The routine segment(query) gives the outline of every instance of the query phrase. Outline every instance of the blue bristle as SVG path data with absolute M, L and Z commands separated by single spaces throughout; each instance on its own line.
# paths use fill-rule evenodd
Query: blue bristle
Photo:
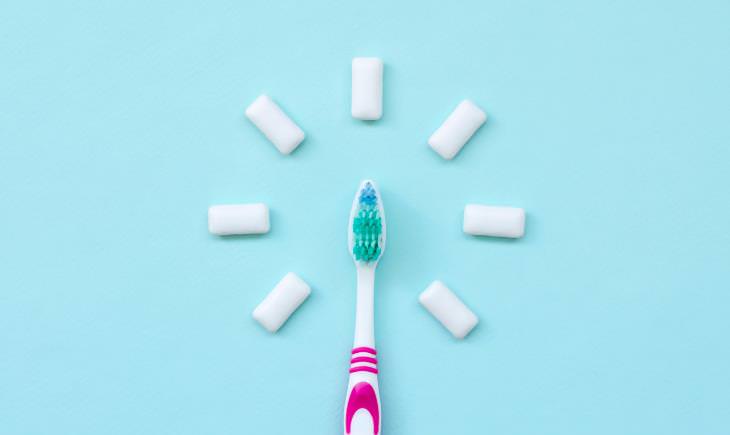
M 360 204 L 367 205 L 375 205 L 377 202 L 377 197 L 376 192 L 373 187 L 371 183 L 366 183 L 366 184 L 361 191 L 359 200 Z

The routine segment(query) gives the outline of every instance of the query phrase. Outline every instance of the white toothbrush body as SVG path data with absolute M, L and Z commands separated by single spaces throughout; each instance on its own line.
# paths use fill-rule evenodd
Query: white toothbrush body
M 374 291 L 375 271 L 379 259 L 385 247 L 385 223 L 382 202 L 373 182 L 368 180 L 362 182 L 353 203 L 348 234 L 349 249 L 355 259 L 357 271 L 357 289 L 354 345 L 351 354 L 350 372 L 345 403 L 344 435 L 379 435 L 382 424 L 379 389 L 378 385 L 377 352 L 375 348 L 374 325 Z M 372 250 L 368 241 L 374 239 L 375 246 Z

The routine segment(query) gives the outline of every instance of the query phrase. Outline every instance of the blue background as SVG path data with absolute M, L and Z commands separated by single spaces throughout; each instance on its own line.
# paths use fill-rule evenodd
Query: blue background
M 346 249 L 346 224 L 353 192 L 362 178 L 373 177 L 384 192 L 389 242 L 377 275 L 377 329 L 385 434 L 726 434 L 730 425 L 730 202 L 730 30 L 728 1 L 629 1 L 591 2 L 560 0 L 542 4 L 526 1 L 396 4 L 390 1 L 256 2 L 5 2 L 0 17 L 0 433 L 14 434 L 339 434 L 354 316 L 354 267 Z M 465 341 L 457 342 L 417 304 L 417 296 L 434 278 L 445 281 L 477 312 L 482 322 Z M 383 120 L 367 124 L 350 118 L 350 59 L 358 55 L 380 56 L 386 63 Z M 426 146 L 426 140 L 462 98 L 474 99 L 490 115 L 486 124 L 453 162 L 444 161 Z M 462 210 L 466 202 L 521 206 L 528 212 L 526 238 L 517 241 L 467 237 L 461 231 Z M 313 286 L 313 294 L 277 335 L 270 335 L 251 319 L 251 311 L 285 273 L 295 271 Z M 307 132 L 307 139 L 292 156 L 281 156 L 242 115 L 246 106 L 265 91 Z M 218 238 L 207 234 L 206 217 L 209 204 L 265 201 L 272 209 L 272 231 L 263 237 Z

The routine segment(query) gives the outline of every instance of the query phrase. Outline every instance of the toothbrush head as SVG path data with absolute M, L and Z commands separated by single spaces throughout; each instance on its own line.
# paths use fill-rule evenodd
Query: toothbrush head
M 375 265 L 385 249 L 386 232 L 385 219 L 381 197 L 374 182 L 370 180 L 365 180 L 360 185 L 354 199 L 350 217 L 350 223 L 348 231 L 348 239 L 349 249 L 356 263 L 362 263 Z

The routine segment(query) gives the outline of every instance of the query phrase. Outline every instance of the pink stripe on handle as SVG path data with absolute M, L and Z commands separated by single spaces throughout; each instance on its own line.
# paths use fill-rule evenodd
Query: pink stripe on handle
M 363 357 L 355 357 L 351 359 L 351 364 L 357 363 L 360 362 L 364 362 L 368 363 L 377 364 L 377 360 L 376 358 L 361 356 Z
M 361 372 L 362 371 L 378 374 L 378 370 L 375 368 L 367 366 L 358 366 L 350 368 L 349 373 Z
M 373 355 L 377 355 L 377 353 L 375 349 L 374 348 L 366 347 L 356 347 L 358 348 L 354 348 L 351 353 L 353 354 L 363 352 L 369 353 Z

